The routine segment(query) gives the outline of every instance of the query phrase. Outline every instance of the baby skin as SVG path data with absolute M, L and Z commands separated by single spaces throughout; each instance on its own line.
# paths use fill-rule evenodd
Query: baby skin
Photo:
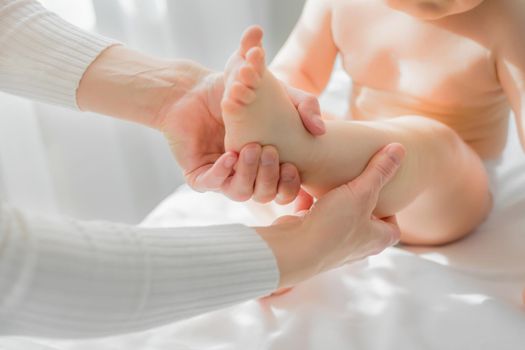
M 287 96 L 280 82 L 265 65 L 265 53 L 261 45 L 262 30 L 255 27 L 246 31 L 242 37 L 240 47 L 227 63 L 225 76 L 226 88 L 222 103 L 222 109 L 226 133 L 225 138 L 225 149 L 237 151 L 248 143 L 256 142 L 277 147 L 282 161 L 295 163 L 300 172 L 304 187 L 312 196 L 319 197 L 331 189 L 345 183 L 359 175 L 376 152 L 389 143 L 398 142 L 405 146 L 407 153 L 400 170 L 394 179 L 381 193 L 375 213 L 379 218 L 397 214 L 402 232 L 402 241 L 409 244 L 436 245 L 447 243 L 461 238 L 481 223 L 489 212 L 492 203 L 486 174 L 480 157 L 450 127 L 431 119 L 414 115 L 408 115 L 393 119 L 366 121 L 326 121 L 326 134 L 320 137 L 313 137 L 305 129 L 293 105 Z
M 348 152 L 347 157 L 340 155 L 341 165 L 357 170 L 361 164 L 355 153 L 366 154 L 365 147 L 392 140 L 401 142 L 407 147 L 409 156 L 397 181 L 384 191 L 377 213 L 385 214 L 399 210 L 398 218 L 404 242 L 422 244 L 445 243 L 465 235 L 478 224 L 491 205 L 485 178 L 478 159 L 467 148 L 473 149 L 480 159 L 494 159 L 500 156 L 506 143 L 509 112 L 514 112 L 521 143 L 525 146 L 525 2 L 521 0 L 307 0 L 302 14 L 294 30 L 272 64 L 272 72 L 284 82 L 317 95 L 323 91 L 330 77 L 336 57 L 340 57 L 343 68 L 352 79 L 352 89 L 349 101 L 349 119 L 366 122 L 360 126 L 368 131 L 356 131 L 357 124 L 351 123 L 336 131 L 349 137 L 340 136 L 339 147 L 335 146 L 323 160 L 330 161 L 332 154 Z M 463 142 L 451 135 L 452 129 Z M 368 121 L 386 121 L 373 125 Z M 430 119 L 440 122 L 441 126 L 432 123 Z M 279 134 L 282 129 L 276 128 L 274 133 Z M 379 137 L 380 131 L 389 135 Z

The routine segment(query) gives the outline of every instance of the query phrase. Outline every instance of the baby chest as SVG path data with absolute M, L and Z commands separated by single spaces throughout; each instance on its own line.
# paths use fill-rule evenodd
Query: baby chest
M 334 39 L 340 51 L 344 67 L 356 83 L 376 89 L 396 91 L 440 103 L 449 104 L 465 103 L 469 99 L 475 99 L 499 89 L 493 58 L 490 50 L 481 43 L 458 32 L 432 23 L 422 23 L 405 14 L 376 11 L 371 13 L 366 9 L 355 9 L 346 11 L 347 15 L 334 13 L 333 28 Z

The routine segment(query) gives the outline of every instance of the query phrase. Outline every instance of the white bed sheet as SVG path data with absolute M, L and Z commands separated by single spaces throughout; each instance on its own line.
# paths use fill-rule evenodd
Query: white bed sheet
M 371 350 L 402 349 L 525 349 L 525 310 L 521 301 L 521 291 L 525 284 L 525 157 L 519 147 L 513 128 L 509 144 L 498 167 L 494 209 L 487 221 L 466 239 L 446 247 L 427 249 L 393 248 L 367 261 L 326 273 L 302 284 L 283 296 L 245 303 L 143 333 L 89 341 L 48 341 L 10 338 L 0 339 L 0 350 L 105 350 L 122 349 L 133 350 L 260 349 Z M 227 201 L 223 196 L 212 193 L 200 194 L 183 187 L 163 202 L 145 221 L 145 226 L 204 225 L 234 222 L 254 224 L 259 222 L 244 205 Z M 269 213 L 263 221 L 272 217 Z

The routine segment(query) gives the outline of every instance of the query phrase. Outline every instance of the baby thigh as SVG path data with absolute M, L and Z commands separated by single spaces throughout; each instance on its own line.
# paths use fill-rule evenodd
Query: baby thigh
M 492 196 L 490 192 L 488 176 L 482 161 L 474 151 L 450 129 L 451 135 L 442 134 L 434 139 L 440 151 L 435 153 L 433 158 L 419 158 L 419 166 L 423 167 L 433 165 L 433 175 L 426 188 L 407 206 L 396 215 L 402 232 L 401 239 L 403 243 L 415 245 L 440 245 L 449 243 L 462 238 L 470 233 L 484 221 L 492 206 Z

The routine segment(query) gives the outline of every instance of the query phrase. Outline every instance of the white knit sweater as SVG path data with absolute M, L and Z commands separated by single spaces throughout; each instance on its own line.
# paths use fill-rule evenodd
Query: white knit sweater
M 61 218 L 44 218 L 3 205 L 0 209 L 0 335 L 20 335 L 62 337 L 91 337 L 142 330 L 267 294 L 276 287 L 279 276 L 274 256 L 269 248 L 253 229 L 238 224 L 217 227 L 149 229 L 102 222 L 82 222 Z M 67 23 L 32 0 L 0 0 L 0 89 L 7 92 L 69 107 L 76 107 L 76 90 L 83 73 L 100 52 L 113 43 L 110 39 L 88 33 Z

